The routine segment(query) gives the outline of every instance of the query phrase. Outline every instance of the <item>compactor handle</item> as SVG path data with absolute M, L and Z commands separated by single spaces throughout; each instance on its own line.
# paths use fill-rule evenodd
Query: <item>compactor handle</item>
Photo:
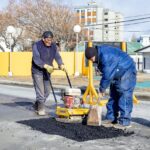
M 60 70 L 65 72 L 67 78 L 70 88 L 72 88 L 72 86 L 68 73 L 66 69 L 64 70 L 62 70 L 58 68 L 54 68 L 53 70 Z

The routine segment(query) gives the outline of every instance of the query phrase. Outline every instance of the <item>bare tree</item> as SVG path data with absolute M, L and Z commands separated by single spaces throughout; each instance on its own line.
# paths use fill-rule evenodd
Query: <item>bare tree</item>
M 5 12 L 0 12 L 0 19 L 1 17 L 0 26 L 0 33 L 1 41 L 4 41 L 6 45 L 6 47 L 10 48 L 9 47 L 9 43 L 7 39 L 6 32 L 7 26 L 9 25 L 9 21 L 13 24 L 15 23 L 11 20 L 13 20 L 11 15 L 9 13 Z M 3 52 L 4 50 L 4 49 L 1 44 L 0 48 Z
M 75 35 L 73 31 L 73 25 L 74 27 L 76 21 L 75 19 L 75 15 L 72 9 L 69 7 L 63 4 L 62 1 L 58 0 L 54 2 L 55 1 L 49 0 L 10 0 L 8 6 L 4 12 L 0 13 L 5 19 L 4 20 L 0 25 L 0 34 L 5 33 L 7 25 L 12 25 L 17 28 L 21 29 L 22 32 L 18 35 L 18 37 L 14 39 L 14 47 L 17 43 L 21 43 L 23 46 L 25 50 L 29 46 L 25 46 L 27 42 L 28 38 L 29 39 L 34 41 L 40 38 L 43 32 L 47 30 L 51 30 L 54 34 L 55 40 L 61 41 L 60 42 L 60 44 L 65 46 L 61 49 L 73 49 L 75 46 Z
M 7 32 L 7 27 L 10 26 L 14 26 L 15 30 L 16 28 L 16 33 L 11 35 L 11 39 L 13 42 L 11 45 L 11 50 L 13 51 L 15 46 L 16 46 L 21 38 L 22 34 L 22 30 L 23 31 L 18 23 L 17 18 L 16 12 L 15 8 L 17 8 L 16 1 L 12 0 L 10 0 L 8 6 L 5 10 L 0 12 L 0 19 L 1 17 L 0 26 L 0 34 L 1 40 L 3 40 L 6 46 L 6 48 L 10 48 L 10 37 Z M 0 49 L 3 51 L 5 51 L 3 46 L 1 45 L 0 44 Z
M 55 39 L 58 40 L 65 45 L 65 48 L 69 46 L 68 42 L 69 43 L 72 40 L 74 35 L 73 31 L 73 27 L 75 23 L 74 18 L 74 14 L 72 10 L 68 7 L 60 3 L 52 3 L 51 1 L 43 0 L 22 0 L 21 4 L 19 4 L 20 6 L 18 13 L 18 21 L 21 25 L 25 26 L 26 30 L 29 31 L 30 35 L 34 40 L 40 37 L 43 32 L 47 30 L 51 30 L 54 34 L 55 35 Z

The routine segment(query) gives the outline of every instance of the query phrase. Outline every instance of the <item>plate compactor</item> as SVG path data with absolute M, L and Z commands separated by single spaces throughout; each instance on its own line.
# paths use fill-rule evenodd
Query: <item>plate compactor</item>
M 58 103 L 54 90 L 51 80 L 50 78 L 50 83 L 52 91 L 56 104 L 56 117 L 55 119 L 60 122 L 69 123 L 81 123 L 86 116 L 87 116 L 89 112 L 89 108 L 84 107 L 84 105 L 82 103 L 81 90 L 78 88 L 72 88 L 72 86 L 70 80 L 70 79 L 66 70 L 63 71 L 65 72 L 69 85 L 70 86 L 62 90 L 61 91 L 61 99 L 63 102 L 63 104 L 58 105 Z M 53 70 L 57 70 L 59 69 L 55 69 Z

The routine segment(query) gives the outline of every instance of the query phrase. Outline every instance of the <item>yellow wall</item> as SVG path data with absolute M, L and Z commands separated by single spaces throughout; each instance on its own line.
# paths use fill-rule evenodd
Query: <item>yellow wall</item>
M 74 57 L 76 56 L 74 52 L 61 52 L 60 54 L 67 69 L 69 75 L 74 75 L 75 69 L 75 65 L 76 67 L 75 62 L 76 58 Z M 78 66 L 78 70 L 80 73 L 81 75 L 82 71 L 82 62 L 83 52 L 78 52 L 77 56 L 78 64 L 77 62 Z M 51 75 L 65 75 L 64 72 L 60 71 L 56 71 Z M 54 67 L 58 68 L 57 67 L 57 63 L 55 62 L 54 62 Z
M 13 52 L 12 55 L 12 63 L 11 67 L 13 75 L 16 76 L 27 76 L 31 75 L 31 67 L 32 53 L 30 52 Z
M 9 53 L 7 52 L 3 53 L 5 52 L 0 52 L 0 75 L 3 76 L 7 76 L 8 74 L 9 60 Z
M 31 66 L 32 56 L 32 52 L 12 52 L 11 55 L 11 71 L 14 77 L 15 76 L 30 76 L 31 74 Z M 75 68 L 75 57 L 74 52 L 60 52 L 60 54 L 62 57 L 64 63 L 68 71 L 69 75 L 74 75 Z M 2 76 L 6 76 L 8 75 L 9 61 L 9 53 L 5 52 L 1 52 L 0 55 L 0 75 Z M 81 75 L 82 72 L 82 64 L 83 52 L 78 52 L 78 68 Z M 66 75 L 61 71 L 57 71 L 52 74 L 54 75 Z M 57 64 L 55 61 L 53 66 L 57 68 Z

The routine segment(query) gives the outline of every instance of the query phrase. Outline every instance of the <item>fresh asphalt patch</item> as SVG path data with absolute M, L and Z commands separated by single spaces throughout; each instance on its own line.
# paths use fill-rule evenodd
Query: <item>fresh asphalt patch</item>
M 127 131 L 113 128 L 113 127 L 108 128 L 101 126 L 88 126 L 81 124 L 70 124 L 59 122 L 58 122 L 53 118 L 44 118 L 40 119 L 34 119 L 30 120 L 18 121 L 17 123 L 23 124 L 29 126 L 34 130 L 40 131 L 47 134 L 55 135 L 59 135 L 66 138 L 80 142 L 92 140 L 98 139 L 102 139 L 113 138 L 121 136 L 129 136 L 135 133 L 133 132 L 135 131 Z

